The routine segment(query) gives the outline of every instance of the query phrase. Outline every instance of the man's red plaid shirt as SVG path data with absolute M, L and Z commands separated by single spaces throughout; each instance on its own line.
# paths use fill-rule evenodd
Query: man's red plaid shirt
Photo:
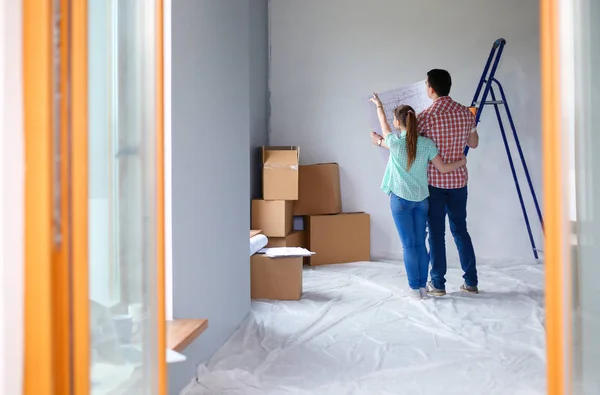
M 438 98 L 429 108 L 418 114 L 418 130 L 420 134 L 433 140 L 437 147 L 444 163 L 452 163 L 461 159 L 470 133 L 476 130 L 475 117 L 468 108 L 454 101 L 449 96 Z M 444 189 L 454 189 L 461 188 L 467 185 L 468 173 L 466 165 L 452 172 L 443 174 L 438 171 L 433 164 L 429 162 L 428 171 L 428 181 L 431 186 Z

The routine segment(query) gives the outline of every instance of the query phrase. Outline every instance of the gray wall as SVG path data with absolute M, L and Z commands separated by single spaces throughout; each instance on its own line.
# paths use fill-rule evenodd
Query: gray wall
M 539 45 L 539 8 L 537 0 L 463 0 L 459 2 L 435 0 L 406 1 L 392 0 L 276 0 L 269 4 L 271 49 L 270 74 L 271 106 L 270 145 L 301 145 L 301 163 L 337 161 L 340 165 L 343 206 L 344 211 L 364 210 L 372 214 L 372 254 L 374 258 L 401 258 L 402 248 L 391 217 L 387 197 L 379 189 L 385 164 L 379 152 L 370 144 L 368 119 L 360 99 L 374 91 L 391 89 L 425 79 L 428 69 L 447 68 L 453 76 L 453 99 L 469 105 L 493 42 L 501 36 L 508 41 L 497 76 L 503 82 L 537 191 L 541 198 L 541 165 Z M 493 108 L 484 111 L 480 128 L 481 146 L 469 154 L 469 225 L 477 254 L 486 257 L 532 257 L 524 222 Z M 543 239 L 539 223 L 531 216 L 539 246 Z M 447 243 L 449 254 L 458 257 L 451 236 Z M 521 178 L 523 190 L 527 191 L 526 178 Z M 529 205 L 530 214 L 534 214 L 533 205 Z
M 268 0 L 250 0 L 250 98 L 250 143 L 251 151 L 250 160 L 251 198 L 262 198 L 262 181 L 260 165 L 260 147 L 268 144 L 268 72 Z
M 184 351 L 188 361 L 169 366 L 169 394 L 176 394 L 195 377 L 195 366 L 210 357 L 229 337 L 243 320 L 250 308 L 248 242 L 251 188 L 248 167 L 255 146 L 267 143 L 267 0 L 172 0 L 172 124 L 173 312 L 174 318 L 209 318 L 209 330 Z

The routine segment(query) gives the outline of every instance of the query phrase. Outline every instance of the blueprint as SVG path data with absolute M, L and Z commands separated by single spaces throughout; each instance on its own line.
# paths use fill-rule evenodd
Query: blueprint
M 428 97 L 426 89 L 425 80 L 418 82 L 395 89 L 382 92 L 377 92 L 382 102 L 387 120 L 393 132 L 398 133 L 394 130 L 393 123 L 394 118 L 393 111 L 398 105 L 411 105 L 417 114 L 429 107 L 433 101 Z M 378 119 L 375 105 L 368 100 L 372 97 L 372 93 L 367 96 L 363 97 L 364 107 L 367 112 L 370 127 L 378 134 L 382 133 Z M 389 154 L 387 149 L 381 149 L 383 157 L 387 160 Z

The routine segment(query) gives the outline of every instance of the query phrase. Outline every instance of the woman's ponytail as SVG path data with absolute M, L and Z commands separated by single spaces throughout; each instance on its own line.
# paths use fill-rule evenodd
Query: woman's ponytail
M 417 127 L 417 122 L 416 115 L 412 109 L 407 112 L 406 119 L 406 125 L 405 123 L 407 133 L 406 138 L 406 144 L 408 160 L 407 161 L 407 170 L 409 170 L 416 159 L 417 149 L 418 136 Z
M 394 110 L 394 114 L 399 123 L 406 128 L 406 138 L 407 162 L 407 171 L 409 170 L 416 159 L 418 137 L 417 124 L 417 120 L 415 112 L 413 108 L 407 105 L 403 105 L 398 107 Z

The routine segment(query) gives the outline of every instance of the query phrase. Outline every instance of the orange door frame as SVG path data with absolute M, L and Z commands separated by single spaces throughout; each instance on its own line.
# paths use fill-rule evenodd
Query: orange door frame
M 546 311 L 547 385 L 549 395 L 562 395 L 571 393 L 571 358 L 570 351 L 572 344 L 570 337 L 571 315 L 569 272 L 570 264 L 570 251 L 567 247 L 567 231 L 571 229 L 565 225 L 565 210 L 567 201 L 564 195 L 568 185 L 565 181 L 565 164 L 563 148 L 568 145 L 562 143 L 561 128 L 562 117 L 560 103 L 560 40 L 559 0 L 540 0 L 541 40 L 541 62 L 542 132 L 545 233 L 545 289 Z
M 54 87 L 55 79 L 53 58 L 55 54 L 53 39 L 54 10 L 51 2 L 23 0 L 23 76 L 25 155 L 26 172 L 25 183 L 25 342 L 24 395 L 44 395 L 65 394 L 88 395 L 90 391 L 90 356 L 88 242 L 88 39 L 88 10 L 86 1 L 61 0 L 59 88 L 63 99 L 58 112 L 60 129 L 60 166 L 55 170 L 61 173 L 58 179 L 53 165 L 55 157 L 55 138 Z M 163 395 L 167 392 L 164 263 L 164 178 L 163 19 L 163 1 L 156 0 L 156 66 L 157 209 L 157 323 L 159 357 L 157 369 L 159 394 Z M 60 188 L 60 221 L 53 221 L 55 205 L 55 188 Z M 60 243 L 55 240 L 57 232 L 61 235 Z
M 23 95 L 25 165 L 25 207 L 24 218 L 25 224 L 24 311 L 24 381 L 23 394 L 28 395 L 54 395 L 55 372 L 53 342 L 52 275 L 54 246 L 53 239 L 53 173 L 52 169 L 53 149 L 53 126 L 52 99 L 53 95 L 52 60 L 52 14 L 51 3 L 32 0 L 23 0 Z

